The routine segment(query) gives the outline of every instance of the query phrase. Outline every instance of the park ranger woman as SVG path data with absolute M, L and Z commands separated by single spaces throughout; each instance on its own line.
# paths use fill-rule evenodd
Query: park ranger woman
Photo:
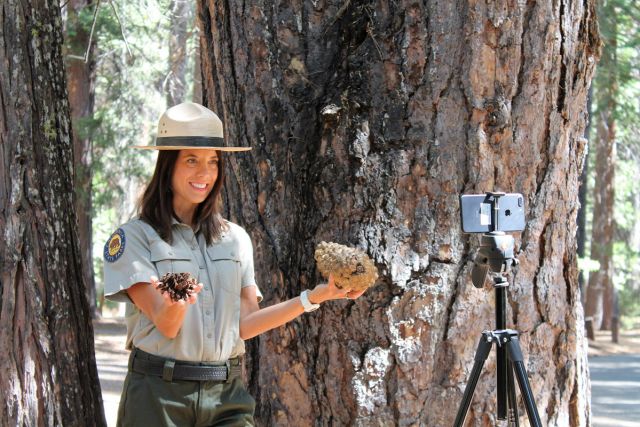
M 253 246 L 246 230 L 220 217 L 220 195 L 224 177 L 224 152 L 246 151 L 251 148 L 230 146 L 223 138 L 222 123 L 215 113 L 196 103 L 183 103 L 167 110 L 160 118 L 155 145 L 134 148 L 159 150 L 155 171 L 141 199 L 138 216 L 117 229 L 105 244 L 104 253 L 105 298 L 126 303 L 127 345 L 131 353 L 118 414 L 118 426 L 165 426 L 253 425 L 254 399 L 247 393 L 239 375 L 245 340 L 282 325 L 303 313 L 317 309 L 322 302 L 333 299 L 358 297 L 362 293 L 336 287 L 330 277 L 328 284 L 321 284 L 293 299 L 265 308 L 259 306 L 262 296 L 254 277 Z M 158 279 L 167 273 L 190 273 L 198 282 L 184 300 L 175 301 L 158 288 Z

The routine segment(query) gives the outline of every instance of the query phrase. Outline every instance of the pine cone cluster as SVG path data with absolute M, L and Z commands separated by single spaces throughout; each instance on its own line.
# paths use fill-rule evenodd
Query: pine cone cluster
M 330 242 L 323 241 L 317 247 L 315 253 L 315 259 L 319 270 L 325 278 L 332 274 L 337 287 L 360 291 L 366 289 L 374 284 L 378 277 L 378 272 L 372 260 L 361 250 Z
M 183 273 L 167 273 L 160 278 L 158 289 L 163 293 L 168 293 L 171 299 L 176 302 L 182 300 L 186 301 L 193 291 L 197 284 L 196 279 L 191 276 L 188 272 Z

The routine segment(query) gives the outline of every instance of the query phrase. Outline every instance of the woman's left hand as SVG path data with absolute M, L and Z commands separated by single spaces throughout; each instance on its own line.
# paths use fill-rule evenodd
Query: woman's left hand
M 318 284 L 313 290 L 309 292 L 309 299 L 311 303 L 318 304 L 329 300 L 342 299 L 355 299 L 361 296 L 367 290 L 355 291 L 344 288 L 338 288 L 335 283 L 331 274 L 327 284 Z

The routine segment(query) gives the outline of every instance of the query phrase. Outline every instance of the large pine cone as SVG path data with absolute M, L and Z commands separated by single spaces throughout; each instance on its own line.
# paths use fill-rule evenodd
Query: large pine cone
M 324 277 L 328 277 L 332 273 L 336 287 L 360 291 L 366 289 L 374 284 L 378 277 L 378 272 L 372 260 L 361 250 L 330 242 L 328 243 L 323 241 L 317 247 L 315 253 L 315 259 L 319 270 Z

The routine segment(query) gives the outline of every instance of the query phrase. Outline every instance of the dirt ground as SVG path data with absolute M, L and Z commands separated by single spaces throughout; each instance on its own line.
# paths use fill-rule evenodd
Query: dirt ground
M 103 401 L 108 427 L 115 426 L 119 401 L 122 390 L 123 381 L 126 374 L 129 351 L 124 348 L 125 342 L 126 330 L 123 318 L 103 318 L 94 322 L 94 339 L 97 365 L 102 391 Z
M 596 331 L 596 339 L 593 341 L 589 341 L 589 356 L 599 356 L 625 354 L 640 354 L 640 328 L 622 331 L 619 333 L 619 342 L 614 344 L 611 340 L 611 331 Z

